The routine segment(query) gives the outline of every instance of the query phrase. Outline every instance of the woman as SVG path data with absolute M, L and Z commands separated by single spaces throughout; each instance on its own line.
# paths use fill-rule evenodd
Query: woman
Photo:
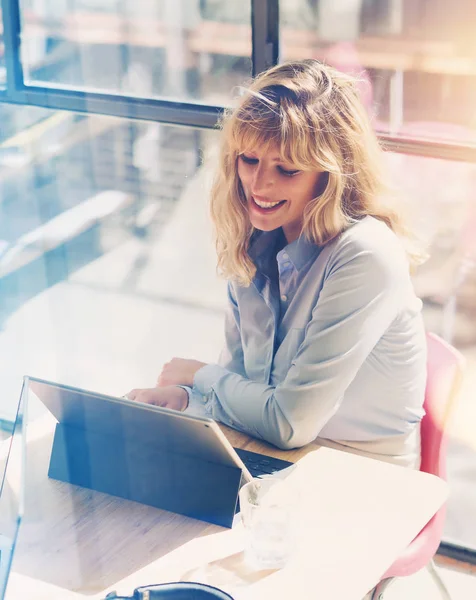
M 383 204 L 382 152 L 359 99 L 356 80 L 314 60 L 279 65 L 260 75 L 242 97 L 238 107 L 224 116 L 222 153 L 211 199 L 211 213 L 216 231 L 219 270 L 229 281 L 225 347 L 217 366 L 177 357 L 164 366 L 155 389 L 130 391 L 129 398 L 179 410 L 198 410 L 215 419 L 285 449 L 303 446 L 316 438 L 322 444 L 413 467 L 419 464 L 419 424 L 422 417 L 426 370 L 426 348 L 420 301 L 413 292 L 408 266 L 419 257 L 404 247 L 408 237 L 396 213 Z

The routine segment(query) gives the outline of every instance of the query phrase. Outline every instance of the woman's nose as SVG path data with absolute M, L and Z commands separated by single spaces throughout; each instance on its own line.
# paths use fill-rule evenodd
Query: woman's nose
M 251 191 L 253 195 L 264 195 L 273 187 L 274 183 L 274 178 L 272 173 L 267 169 L 263 169 L 260 165 L 255 171 L 253 175 L 251 187 Z

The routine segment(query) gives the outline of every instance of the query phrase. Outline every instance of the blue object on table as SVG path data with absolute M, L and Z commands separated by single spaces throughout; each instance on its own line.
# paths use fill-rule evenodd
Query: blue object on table
M 117 596 L 115 592 L 111 592 L 106 596 L 105 600 L 234 600 L 230 595 L 215 587 L 199 583 L 191 582 L 176 582 L 172 583 L 144 586 L 135 589 L 132 596 Z

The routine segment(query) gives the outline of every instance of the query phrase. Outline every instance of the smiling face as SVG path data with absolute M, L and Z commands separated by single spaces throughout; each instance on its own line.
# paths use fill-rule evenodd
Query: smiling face
M 239 154 L 237 161 L 238 175 L 245 195 L 247 208 L 251 224 L 258 230 L 271 231 L 281 227 L 289 244 L 298 238 L 302 230 L 304 212 L 306 207 L 318 194 L 322 171 L 301 171 L 290 163 L 283 161 L 276 147 L 271 146 L 263 150 L 256 148 Z

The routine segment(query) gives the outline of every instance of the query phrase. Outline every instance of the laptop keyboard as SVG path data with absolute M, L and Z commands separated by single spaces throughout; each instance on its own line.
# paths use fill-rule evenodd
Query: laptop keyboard
M 294 463 L 253 452 L 237 448 L 234 449 L 253 477 L 258 477 L 259 475 L 270 474 L 283 469 L 292 465 Z

